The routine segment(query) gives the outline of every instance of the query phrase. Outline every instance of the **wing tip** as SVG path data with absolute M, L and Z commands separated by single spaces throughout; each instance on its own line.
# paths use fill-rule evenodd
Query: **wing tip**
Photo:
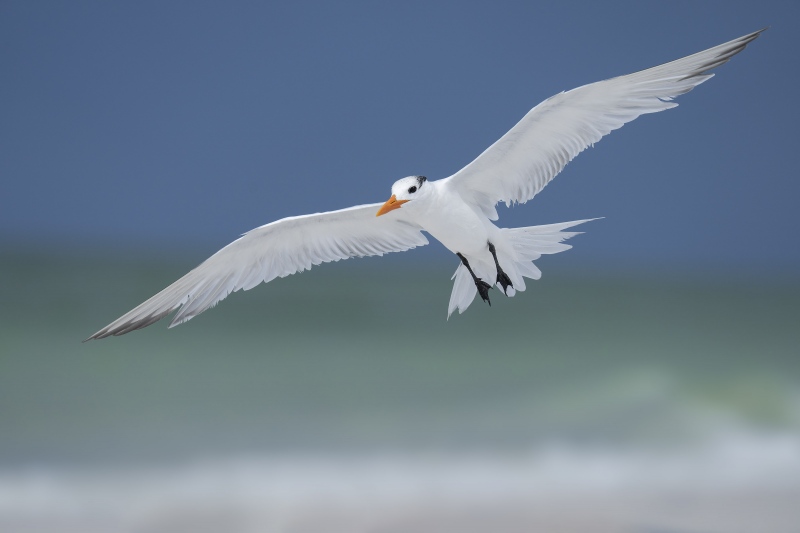
M 118 336 L 147 327 L 160 320 L 174 311 L 174 308 L 157 314 L 150 315 L 140 318 L 127 320 L 117 324 L 118 321 L 113 322 L 82 341 L 82 343 L 92 340 L 97 340 L 113 336 Z

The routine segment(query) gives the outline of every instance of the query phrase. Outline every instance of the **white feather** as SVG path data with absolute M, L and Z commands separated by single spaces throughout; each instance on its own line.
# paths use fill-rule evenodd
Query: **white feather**
M 336 211 L 286 218 L 254 229 L 228 245 L 174 283 L 90 337 L 94 339 L 123 334 L 150 324 L 179 308 L 171 323 L 170 327 L 183 323 L 213 306 L 233 291 L 250 289 L 258 284 L 308 269 L 323 262 L 403 251 L 429 243 L 419 226 L 407 219 L 400 210 L 377 218 L 376 213 L 382 204 L 369 204 Z
M 571 245 L 562 242 L 582 232 L 563 232 L 571 227 L 597 219 L 587 219 L 553 224 L 500 230 L 501 242 L 510 245 L 511 253 L 504 252 L 501 248 L 497 250 L 498 261 L 512 282 L 506 293 L 507 297 L 513 297 L 515 293 L 525 291 L 524 277 L 536 280 L 541 278 L 541 271 L 532 261 L 538 259 L 544 254 L 553 254 L 570 249 Z M 478 292 L 470 274 L 464 265 L 460 264 L 453 276 L 455 280 L 448 308 L 448 318 L 457 308 L 461 314 L 469 307 Z M 470 261 L 473 269 L 478 277 L 487 282 L 494 282 L 496 278 L 496 270 L 493 265 L 482 261 Z
M 689 91 L 714 75 L 706 72 L 726 62 L 765 30 L 760 30 L 704 51 L 649 69 L 583 86 L 555 95 L 536 106 L 516 125 L 469 164 L 447 179 L 451 188 L 494 220 L 498 218 L 493 210 L 496 203 L 523 203 L 531 199 L 547 185 L 574 157 L 612 131 L 644 114 L 662 111 L 677 106 L 671 99 Z

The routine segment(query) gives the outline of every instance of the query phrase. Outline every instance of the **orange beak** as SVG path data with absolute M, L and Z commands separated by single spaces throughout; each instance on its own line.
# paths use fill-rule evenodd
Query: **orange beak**
M 397 200 L 395 195 L 392 195 L 388 201 L 380 208 L 376 214 L 376 217 L 383 215 L 393 210 L 400 208 L 402 204 L 403 204 L 410 200 Z

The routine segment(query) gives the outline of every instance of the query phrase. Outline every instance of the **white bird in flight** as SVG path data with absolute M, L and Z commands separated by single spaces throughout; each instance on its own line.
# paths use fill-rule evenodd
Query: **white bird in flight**
M 559 253 L 572 247 L 562 242 L 578 233 L 564 231 L 589 220 L 519 228 L 500 228 L 491 222 L 498 219 L 496 204 L 526 203 L 545 187 L 574 157 L 614 130 L 644 114 L 666 110 L 678 106 L 672 100 L 711 78 L 710 70 L 726 62 L 759 36 L 763 29 L 678 60 L 635 73 L 590 84 L 555 95 L 533 108 L 508 132 L 465 167 L 449 177 L 431 182 L 423 176 L 410 176 L 394 182 L 387 202 L 356 206 L 340 210 L 281 219 L 247 232 L 171 285 L 85 340 L 121 335 L 147 326 L 178 310 L 169 327 L 183 323 L 215 305 L 233 291 L 250 289 L 261 283 L 300 272 L 324 262 L 404 251 L 429 243 L 422 232 L 427 232 L 460 258 L 448 308 L 448 318 L 456 308 L 463 313 L 477 294 L 489 304 L 489 290 L 496 284 L 508 297 L 525 290 L 524 278 L 539 279 L 542 272 L 532 263 L 543 254 Z

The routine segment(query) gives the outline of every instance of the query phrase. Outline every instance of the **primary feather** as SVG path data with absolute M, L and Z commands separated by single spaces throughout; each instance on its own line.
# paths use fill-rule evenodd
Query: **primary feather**
M 547 185 L 572 159 L 606 135 L 643 114 L 658 112 L 678 106 L 672 100 L 711 78 L 710 70 L 726 62 L 760 34 L 763 29 L 709 49 L 656 67 L 590 84 L 553 96 L 532 109 L 509 131 L 474 160 L 448 179 L 449 185 L 467 201 L 478 207 L 492 220 L 498 219 L 494 205 L 498 203 L 523 203 L 531 199 Z
M 309 269 L 314 265 L 354 257 L 362 257 L 402 251 L 428 244 L 420 226 L 402 217 L 374 217 L 381 204 L 369 204 L 335 211 L 287 218 L 254 229 L 223 248 L 200 265 L 160 292 L 93 335 L 86 340 L 122 334 L 148 326 L 180 308 L 171 322 L 171 327 L 184 322 L 212 307 L 233 291 L 248 290 L 261 283 Z

